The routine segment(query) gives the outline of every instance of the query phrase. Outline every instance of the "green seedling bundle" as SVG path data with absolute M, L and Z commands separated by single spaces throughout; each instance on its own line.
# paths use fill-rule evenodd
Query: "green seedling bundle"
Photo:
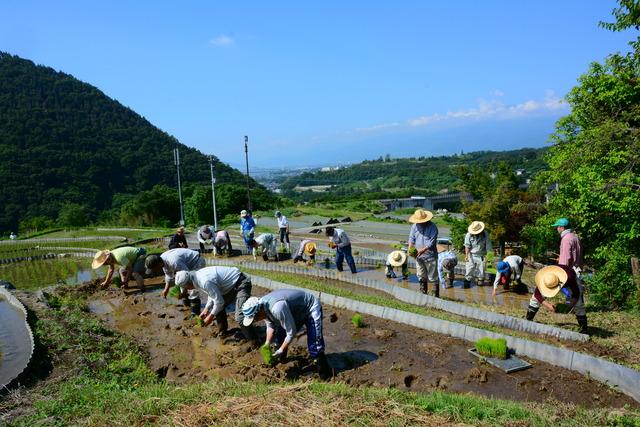
M 351 321 L 355 328 L 363 328 L 365 325 L 363 320 L 361 314 L 357 313 L 355 313 L 352 318 Z
M 502 338 L 496 338 L 484 337 L 475 342 L 475 346 L 479 354 L 489 357 L 493 357 L 501 359 L 507 359 L 507 348 L 506 339 Z
M 176 286 L 173 286 L 169 291 L 168 295 L 171 297 L 175 298 L 179 298 L 179 297 L 181 293 L 180 287 Z
M 417 248 L 415 247 L 411 247 L 408 251 L 409 256 L 416 258 L 417 256 Z
M 265 364 L 270 365 L 272 365 L 275 361 L 275 359 L 272 352 L 271 347 L 268 343 L 265 343 L 265 344 L 261 346 L 259 350 Z

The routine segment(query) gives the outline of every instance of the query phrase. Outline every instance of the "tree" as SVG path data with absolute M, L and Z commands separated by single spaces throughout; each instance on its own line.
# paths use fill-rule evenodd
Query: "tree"
M 549 214 L 540 218 L 537 227 L 548 227 L 553 219 L 560 216 L 567 217 L 578 231 L 586 250 L 586 262 L 596 271 L 590 283 L 593 302 L 602 306 L 623 307 L 628 303 L 634 291 L 630 268 L 630 257 L 637 256 L 640 248 L 640 128 L 640 43 L 632 42 L 630 53 L 610 55 L 603 64 L 593 63 L 566 97 L 572 112 L 558 121 L 552 140 L 553 144 L 547 158 L 551 170 L 539 176 L 544 185 L 558 184 L 558 189 L 548 204 Z M 614 10 L 615 24 L 601 24 L 607 28 L 618 31 L 638 25 L 640 8 L 637 1 L 619 0 L 620 7 Z
M 67 227 L 80 227 L 88 225 L 90 223 L 89 214 L 89 209 L 85 206 L 79 204 L 71 203 L 66 203 L 60 210 L 58 217 L 58 221 L 59 225 Z

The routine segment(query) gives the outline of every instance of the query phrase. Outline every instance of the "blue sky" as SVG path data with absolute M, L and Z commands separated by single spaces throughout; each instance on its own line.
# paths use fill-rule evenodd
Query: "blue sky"
M 401 1 L 397 2 L 341 1 L 306 2 L 120 1 L 99 2 L 71 1 L 50 2 L 46 1 L 0 2 L 0 49 L 74 75 L 128 106 L 184 143 L 238 167 L 243 164 L 243 135 L 250 137 L 250 160 L 253 166 L 313 165 L 352 162 L 386 155 L 399 156 L 437 155 L 481 149 L 504 149 L 528 146 L 543 146 L 556 121 L 569 110 L 561 100 L 592 61 L 600 61 L 609 53 L 626 50 L 630 34 L 613 33 L 597 27 L 598 20 L 609 20 L 616 3 L 610 0 L 552 1 Z

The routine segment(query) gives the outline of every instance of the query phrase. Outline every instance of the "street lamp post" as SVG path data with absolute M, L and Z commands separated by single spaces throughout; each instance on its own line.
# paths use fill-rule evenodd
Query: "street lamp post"
M 217 215 L 216 208 L 215 187 L 216 179 L 214 175 L 214 167 L 213 156 L 210 156 L 211 181 L 212 189 L 212 200 L 213 210 L 214 224 L 214 228 L 217 232 L 218 230 Z
M 248 136 L 244 136 L 245 149 L 246 169 L 246 179 L 247 193 L 247 197 L 248 209 L 252 211 L 252 207 L 250 195 L 250 181 L 249 176 L 248 155 Z
M 181 193 L 180 170 L 180 160 L 179 149 L 175 147 L 174 152 L 174 162 L 176 166 L 177 170 L 177 179 L 179 196 L 180 212 L 180 226 L 185 226 L 184 215 L 182 197 Z

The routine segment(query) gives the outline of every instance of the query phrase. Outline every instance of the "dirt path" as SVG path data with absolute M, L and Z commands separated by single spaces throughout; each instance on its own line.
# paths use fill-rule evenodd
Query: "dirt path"
M 530 361 L 535 366 L 531 369 L 510 374 L 506 374 L 478 360 L 467 352 L 470 343 L 365 315 L 366 328 L 356 329 L 351 323 L 352 313 L 325 305 L 325 337 L 329 361 L 336 372 L 335 380 L 357 385 L 370 385 L 418 391 L 445 390 L 464 393 L 468 392 L 512 400 L 533 401 L 555 400 L 574 403 L 590 407 L 620 407 L 626 404 L 637 407 L 637 403 L 630 398 L 579 374 L 536 361 Z M 217 338 L 214 327 L 204 328 L 195 325 L 188 309 L 175 299 L 162 300 L 157 287 L 142 293 L 124 294 L 117 290 L 101 291 L 93 295 L 91 310 L 116 329 L 137 339 L 149 354 L 151 367 L 171 382 L 190 382 L 212 377 L 271 382 L 294 378 L 314 376 L 313 366 L 306 354 L 306 336 L 295 340 L 288 362 L 271 368 L 262 365 L 259 353 L 251 350 L 248 344 Z M 254 287 L 254 294 L 264 294 L 263 290 Z

